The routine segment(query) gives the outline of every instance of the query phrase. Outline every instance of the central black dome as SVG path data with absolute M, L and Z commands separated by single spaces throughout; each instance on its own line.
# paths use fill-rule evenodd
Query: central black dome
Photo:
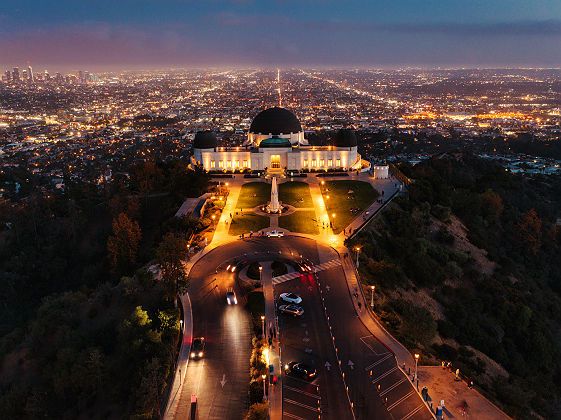
M 207 149 L 216 148 L 218 145 L 218 141 L 216 136 L 210 129 L 205 131 L 201 131 L 197 132 L 194 138 L 192 147 L 198 149 Z
M 253 120 L 250 127 L 250 133 L 259 134 L 275 135 L 295 133 L 301 132 L 302 130 L 299 120 L 293 113 L 286 109 L 278 107 L 273 107 L 261 111 Z

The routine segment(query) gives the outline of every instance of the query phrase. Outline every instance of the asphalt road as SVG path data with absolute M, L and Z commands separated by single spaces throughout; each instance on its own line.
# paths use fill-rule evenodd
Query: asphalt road
M 194 265 L 190 274 L 194 337 L 204 336 L 206 341 L 205 356 L 202 360 L 190 360 L 176 418 L 189 418 L 191 394 L 198 396 L 197 413 L 199 419 L 242 419 L 248 407 L 247 398 L 251 336 L 249 316 L 243 308 L 244 301 L 235 285 L 234 274 L 223 271 L 226 265 L 236 259 L 259 260 L 272 260 L 279 257 L 298 260 L 302 258 L 319 263 L 316 241 L 300 237 L 266 238 L 257 237 L 250 240 L 239 241 L 214 249 Z M 427 419 L 431 417 L 412 387 L 396 367 L 394 357 L 388 357 L 388 350 L 368 332 L 354 311 L 350 295 L 341 268 L 332 268 L 318 273 L 338 351 L 357 419 Z M 275 286 L 275 296 L 286 290 L 294 291 L 303 297 L 305 313 L 302 320 L 280 318 L 282 362 L 306 358 L 316 364 L 319 375 L 313 383 L 306 383 L 290 378 L 283 383 L 283 404 L 284 418 L 319 418 L 310 416 L 313 408 L 319 405 L 322 419 L 353 419 L 344 384 L 338 368 L 328 324 L 317 285 L 297 279 Z M 226 290 L 231 286 L 235 287 L 240 305 L 227 307 L 225 299 Z M 329 248 L 324 247 L 321 252 L 337 258 L 337 254 Z M 331 365 L 328 371 L 325 361 Z

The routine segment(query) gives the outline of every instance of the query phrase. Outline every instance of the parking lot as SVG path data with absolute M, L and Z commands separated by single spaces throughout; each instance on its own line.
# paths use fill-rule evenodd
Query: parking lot
M 314 278 L 309 276 L 299 276 L 299 277 L 275 286 L 275 297 L 278 306 L 279 295 L 286 292 L 292 292 L 302 297 L 303 301 L 298 305 L 304 309 L 304 313 L 300 316 L 278 313 L 282 364 L 286 365 L 292 361 L 303 361 L 316 369 L 318 375 L 312 380 L 307 380 L 288 374 L 283 374 L 283 419 L 290 419 L 325 419 L 329 418 L 340 419 L 352 418 L 349 405 L 339 371 L 335 369 L 336 359 L 315 283 Z

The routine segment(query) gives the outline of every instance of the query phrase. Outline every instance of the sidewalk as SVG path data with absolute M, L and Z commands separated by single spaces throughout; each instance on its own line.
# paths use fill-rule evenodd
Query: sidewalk
M 395 355 L 398 366 L 402 368 L 405 363 L 405 371 L 409 368 L 413 369 L 415 364 L 413 357 L 405 347 L 398 341 L 381 325 L 368 308 L 369 303 L 363 294 L 356 273 L 353 260 L 349 253 L 347 248 L 342 247 L 337 250 L 339 252 L 342 265 L 349 290 L 352 296 L 353 303 L 356 311 L 363 323 L 372 334 L 379 340 Z M 361 307 L 357 304 L 361 302 Z
M 278 420 L 282 419 L 282 383 L 280 349 L 279 336 L 277 326 L 275 308 L 274 295 L 272 279 L 272 269 L 270 261 L 269 263 L 262 263 L 263 269 L 261 275 L 263 287 L 263 291 L 265 300 L 265 336 L 271 339 L 272 344 L 269 348 L 269 364 L 274 366 L 274 370 L 270 375 L 271 379 L 273 375 L 277 377 L 277 383 L 273 385 L 269 380 L 269 420 Z M 274 332 L 271 338 L 271 332 Z
M 169 398 L 163 418 L 166 420 L 172 420 L 175 416 L 176 411 L 179 403 L 182 386 L 184 382 L 188 364 L 193 332 L 193 321 L 190 297 L 188 293 L 180 297 L 184 312 L 183 327 L 183 339 L 178 359 L 177 368 L 174 378 Z

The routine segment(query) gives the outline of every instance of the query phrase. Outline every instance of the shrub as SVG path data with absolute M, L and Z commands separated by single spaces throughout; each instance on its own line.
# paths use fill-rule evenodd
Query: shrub
M 245 420 L 266 420 L 268 417 L 268 403 L 256 403 L 252 405 L 251 405 L 249 410 L 248 413 L 244 419 Z

